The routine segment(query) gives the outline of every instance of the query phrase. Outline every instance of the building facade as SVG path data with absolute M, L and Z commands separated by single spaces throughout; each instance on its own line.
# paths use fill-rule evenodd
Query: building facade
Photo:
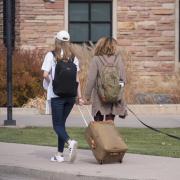
M 96 42 L 98 38 L 104 35 L 115 37 L 120 45 L 126 48 L 131 54 L 133 66 L 139 76 L 144 80 L 154 76 L 171 75 L 178 71 L 180 66 L 179 49 L 179 0 L 55 0 L 51 2 L 53 0 L 16 0 L 16 46 L 20 47 L 33 49 L 34 48 L 50 48 L 54 42 L 53 38 L 57 31 L 64 29 L 70 32 L 72 41 L 80 43 L 90 41 Z M 0 0 L 0 19 L 0 38 L 2 38 L 2 0 Z
M 3 37 L 3 1 L 0 1 L 0 39 L 4 38 Z

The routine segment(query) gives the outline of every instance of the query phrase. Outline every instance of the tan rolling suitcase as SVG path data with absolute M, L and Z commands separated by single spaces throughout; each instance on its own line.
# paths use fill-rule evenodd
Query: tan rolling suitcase
M 87 127 L 85 131 L 85 137 L 89 146 L 91 149 L 97 161 L 101 164 L 106 163 L 119 162 L 121 163 L 125 153 L 126 152 L 128 148 L 114 124 L 114 122 L 112 121 L 95 122 L 88 108 L 86 106 L 86 109 L 88 112 L 92 120 L 90 123 L 87 122 L 85 117 L 79 105 L 78 107 L 79 111 L 86 126 Z
M 96 122 L 94 121 L 92 122 L 90 122 L 85 132 L 85 137 L 97 161 L 101 164 L 106 163 L 119 162 L 121 163 L 125 153 L 127 150 L 128 149 L 127 146 L 123 140 L 121 136 L 115 126 L 113 122 L 113 121 Z

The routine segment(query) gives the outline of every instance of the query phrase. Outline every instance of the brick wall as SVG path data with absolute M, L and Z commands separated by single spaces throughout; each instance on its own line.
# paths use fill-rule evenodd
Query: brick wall
M 4 38 L 3 37 L 3 0 L 0 0 L 0 39 Z
M 18 35 L 17 41 L 18 45 L 24 48 L 49 48 L 54 43 L 53 38 L 56 32 L 60 30 L 64 29 L 64 0 L 58 0 L 54 3 L 45 2 L 42 0 L 18 0 L 17 9 L 18 9 L 17 14 L 18 23 L 17 27 Z
M 132 62 L 132 70 L 131 77 L 133 74 L 134 91 L 139 92 L 155 92 L 153 91 L 162 92 L 170 92 L 171 88 L 176 86 L 173 77 L 175 73 L 175 0 L 118 0 L 118 13 L 117 17 L 118 23 L 117 38 L 120 45 L 126 47 L 131 54 Z
M 118 0 L 118 40 L 121 45 L 126 47 L 132 54 L 132 58 L 133 66 L 137 73 L 142 76 L 149 75 L 170 74 L 174 71 L 175 49 L 175 0 Z

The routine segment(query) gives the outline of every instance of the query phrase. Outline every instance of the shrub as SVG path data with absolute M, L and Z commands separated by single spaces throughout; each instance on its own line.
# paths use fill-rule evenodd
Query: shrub
M 24 50 L 16 49 L 13 54 L 13 63 L 12 61 L 13 67 L 13 104 L 16 108 L 17 107 L 21 106 L 27 102 L 29 98 L 35 98 L 35 97 L 43 95 L 42 82 L 42 73 L 40 69 L 41 69 L 42 60 L 42 52 L 39 50 Z M 6 94 L 6 53 L 5 48 L 1 48 L 0 59 L 0 81 L 1 79 L 0 88 L 0 95 L 1 97 L 0 106 L 6 106 L 7 101 Z

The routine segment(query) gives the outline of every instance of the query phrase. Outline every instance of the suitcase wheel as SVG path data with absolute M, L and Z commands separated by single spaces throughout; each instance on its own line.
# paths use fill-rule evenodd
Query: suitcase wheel
M 103 165 L 101 164 L 103 164 L 103 160 L 99 160 L 99 164 Z

